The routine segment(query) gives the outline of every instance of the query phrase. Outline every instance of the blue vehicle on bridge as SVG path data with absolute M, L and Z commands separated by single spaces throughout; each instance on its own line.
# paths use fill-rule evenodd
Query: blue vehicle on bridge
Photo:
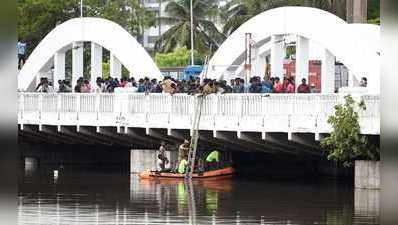
M 175 79 L 182 80 L 189 80 L 191 76 L 192 77 L 195 78 L 200 76 L 200 75 L 203 70 L 203 66 L 197 65 L 193 65 L 195 66 L 180 67 L 166 68 L 162 68 L 160 69 L 164 77 L 165 76 L 169 76 Z
M 183 74 L 180 78 L 180 80 L 188 80 L 192 77 L 194 78 L 199 77 L 201 73 L 203 70 L 203 66 L 195 65 L 191 66 L 187 66 L 184 70 L 184 72 Z

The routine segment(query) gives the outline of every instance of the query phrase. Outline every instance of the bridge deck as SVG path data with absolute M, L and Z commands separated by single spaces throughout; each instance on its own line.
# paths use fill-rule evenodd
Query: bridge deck
M 134 127 L 147 128 L 190 129 L 193 117 L 195 97 L 184 94 L 169 95 L 165 94 L 126 94 L 122 93 L 114 94 L 78 94 L 74 93 L 62 94 L 30 93 L 19 93 L 18 124 L 94 126 Z M 254 94 L 226 94 L 206 96 L 203 109 L 203 118 L 200 128 L 202 130 L 225 131 L 278 132 L 319 133 L 329 133 L 331 128 L 327 121 L 328 116 L 333 113 L 335 105 L 343 101 L 343 96 L 336 94 L 329 95 L 313 94 L 272 94 L 268 95 Z M 369 95 L 359 96 L 364 99 L 366 104 L 366 110 L 360 113 L 360 121 L 362 133 L 367 134 L 379 134 L 379 96 Z
M 190 135 L 194 113 L 194 105 L 195 97 L 184 94 L 177 94 L 172 96 L 167 94 L 128 94 L 124 93 L 102 94 L 87 94 L 67 93 L 63 94 L 31 93 L 19 93 L 18 120 L 20 131 L 29 136 L 44 131 L 44 135 L 40 134 L 38 138 L 45 139 L 54 136 L 53 140 L 63 141 L 62 139 L 84 142 L 89 141 L 103 144 L 115 142 L 122 143 L 126 141 L 131 145 L 131 137 L 141 143 L 148 142 L 155 144 L 160 140 L 172 141 L 177 142 Z M 202 119 L 200 126 L 201 143 L 210 146 L 216 144 L 228 143 L 238 148 L 246 148 L 255 149 L 273 143 L 273 150 L 284 151 L 289 151 L 291 141 L 316 150 L 320 147 L 314 143 L 325 134 L 330 133 L 331 127 L 327 122 L 327 117 L 333 113 L 335 105 L 343 102 L 343 95 L 335 94 L 324 95 L 320 94 L 225 94 L 207 96 L 204 102 Z M 365 99 L 366 110 L 360 113 L 360 122 L 362 134 L 378 135 L 380 130 L 379 96 L 373 95 L 359 95 L 353 97 Z

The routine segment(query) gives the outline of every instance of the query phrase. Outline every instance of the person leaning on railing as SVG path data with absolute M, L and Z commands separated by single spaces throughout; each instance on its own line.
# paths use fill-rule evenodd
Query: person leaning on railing
M 68 93 L 72 92 L 72 87 L 71 89 L 69 81 L 65 80 L 58 80 L 59 89 L 58 90 L 59 93 Z
M 41 92 L 46 93 L 53 92 L 52 85 L 51 87 L 50 83 L 46 77 L 42 77 L 41 79 L 40 77 L 40 82 L 35 89 L 35 92 Z
M 304 77 L 302 80 L 302 83 L 298 86 L 297 91 L 297 93 L 310 93 L 310 87 L 307 85 L 306 80 Z
M 191 78 L 188 80 L 177 80 L 167 76 L 163 80 L 158 82 L 155 78 L 151 80 L 147 77 L 139 79 L 138 86 L 133 77 L 129 78 L 122 78 L 120 83 L 118 79 L 110 77 L 103 79 L 101 77 L 97 77 L 96 84 L 94 85 L 87 80 L 80 77 L 74 87 L 74 92 L 81 93 L 113 93 L 115 88 L 129 88 L 128 93 L 134 93 L 136 92 L 149 94 L 150 93 L 167 93 L 173 95 L 177 93 L 183 93 L 191 95 L 200 94 L 204 96 L 215 93 L 223 94 L 228 93 L 296 93 L 294 82 L 292 78 L 288 78 L 284 79 L 284 84 L 281 83 L 278 77 L 266 77 L 262 80 L 259 76 L 252 77 L 247 85 L 245 85 L 245 80 L 239 78 L 231 79 L 229 86 L 225 80 L 205 79 L 201 83 L 199 78 Z M 310 88 L 307 84 L 304 78 L 297 89 L 297 93 L 318 93 L 313 83 Z M 52 87 L 46 78 L 41 78 L 39 85 L 35 88 L 37 92 L 52 92 Z M 71 85 L 66 80 L 62 80 L 57 82 L 59 83 L 59 89 L 55 91 L 64 93 L 72 91 Z M 366 80 L 362 81 L 362 85 L 366 85 Z

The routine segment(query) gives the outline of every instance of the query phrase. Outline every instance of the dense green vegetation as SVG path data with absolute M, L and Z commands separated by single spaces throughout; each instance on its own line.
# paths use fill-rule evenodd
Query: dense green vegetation
M 72 18 L 80 17 L 80 5 L 78 0 L 18 0 L 18 5 L 17 9 L 18 15 L 18 37 L 28 42 L 28 55 L 39 43 L 56 25 L 64 22 Z M 155 15 L 151 12 L 144 9 L 138 0 L 84 0 L 84 16 L 97 17 L 105 18 L 115 22 L 120 25 L 134 36 L 140 41 L 142 38 L 143 30 L 155 24 Z M 90 68 L 90 56 L 89 45 L 85 44 L 84 59 L 84 75 L 88 75 Z M 66 76 L 69 77 L 71 73 L 71 54 L 68 50 L 66 61 Z M 109 54 L 104 54 L 104 61 L 109 61 Z
M 219 8 L 216 0 L 193 0 L 194 6 L 194 24 L 194 49 L 201 55 L 211 55 L 227 37 L 242 24 L 254 16 L 266 10 L 282 6 L 307 6 L 320 8 L 331 12 L 345 19 L 345 8 L 346 0 L 231 0 L 224 6 Z M 162 53 L 169 53 L 184 47 L 190 49 L 190 0 L 162 0 L 166 6 L 165 10 L 168 16 L 157 17 L 153 12 L 144 9 L 138 0 L 84 0 L 84 16 L 102 17 L 117 22 L 141 42 L 144 29 L 153 26 L 158 19 L 164 24 L 172 25 L 170 29 L 163 34 L 155 43 L 155 52 Z M 79 0 L 18 0 L 18 38 L 28 41 L 28 55 L 43 38 L 58 24 L 72 18 L 80 16 Z M 368 23 L 380 24 L 380 0 L 368 0 Z M 221 23 L 221 27 L 217 28 L 214 21 Z M 86 61 L 90 58 L 85 56 Z
M 156 53 L 155 57 L 155 61 L 158 66 L 163 68 L 168 67 L 181 67 L 185 66 L 189 64 L 190 56 L 190 50 L 188 50 L 184 45 L 184 47 L 176 49 L 172 52 L 168 53 Z M 196 51 L 194 51 L 195 64 L 198 65 L 203 64 L 203 60 L 202 62 L 203 57 Z
M 376 24 L 380 24 L 380 0 L 368 0 L 368 9 L 367 11 L 368 23 Z
M 18 15 L 18 34 L 19 38 L 29 41 L 29 47 L 28 52 L 31 52 L 34 47 L 58 24 L 70 19 L 75 18 L 80 16 L 80 10 L 79 1 L 75 0 L 18 0 L 18 5 L 17 9 Z M 144 28 L 152 26 L 155 21 L 155 17 L 153 13 L 144 10 L 138 0 L 84 0 L 84 16 L 99 17 L 109 19 L 119 24 L 132 34 L 140 39 Z
M 333 129 L 329 137 L 327 137 L 321 141 L 321 146 L 328 150 L 328 154 L 327 159 L 343 163 L 344 166 L 351 166 L 355 159 L 378 160 L 380 156 L 378 145 L 374 145 L 369 142 L 366 136 L 360 134 L 359 116 L 358 112 L 366 109 L 365 103 L 361 100 L 358 104 L 350 95 L 344 97 L 346 103 L 335 105 L 335 113 L 328 118 L 328 123 L 330 123 Z
M 167 3 L 165 10 L 168 16 L 166 17 L 160 17 L 160 19 L 163 23 L 170 24 L 171 28 L 158 39 L 155 45 L 155 50 L 162 52 L 170 52 L 177 48 L 184 46 L 190 48 L 191 44 L 190 39 L 190 32 L 191 28 L 190 19 L 190 0 L 172 0 Z M 210 53 L 212 49 L 217 49 L 220 44 L 225 40 L 225 36 L 220 32 L 212 21 L 218 14 L 218 6 L 217 1 L 211 0 L 193 0 L 193 26 L 194 48 L 199 52 L 203 54 Z

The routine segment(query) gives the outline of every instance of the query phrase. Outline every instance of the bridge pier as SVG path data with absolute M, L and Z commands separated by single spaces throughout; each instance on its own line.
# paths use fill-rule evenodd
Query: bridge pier
M 74 91 L 74 86 L 76 85 L 77 81 L 78 78 L 83 76 L 84 66 L 84 46 L 83 42 L 74 42 L 72 46 L 72 81 L 71 83 L 73 91 Z
M 51 171 L 55 169 L 67 171 L 71 171 L 75 168 L 79 170 L 82 168 L 87 169 L 93 166 L 96 170 L 101 169 L 108 171 L 116 169 L 126 173 L 129 169 L 129 162 L 130 152 L 124 148 L 116 146 L 92 145 L 84 144 L 49 144 L 48 142 L 44 143 L 32 143 L 20 142 L 19 147 L 21 155 L 21 163 L 24 163 L 25 159 L 34 158 L 34 163 L 37 162 L 37 163 L 32 170 L 37 169 L 44 171 Z M 60 175 L 62 176 L 63 171 L 60 171 Z M 38 172 L 36 171 L 28 171 L 31 172 Z
M 324 51 L 321 68 L 321 93 L 326 94 L 330 94 L 335 93 L 335 57 L 328 49 L 324 49 Z
M 24 165 L 25 173 L 29 173 L 28 174 L 36 170 L 39 166 L 39 160 L 37 158 L 33 157 L 24 157 Z
M 58 91 L 59 87 L 58 80 L 64 80 L 65 78 L 65 57 L 66 53 L 62 51 L 58 51 L 54 56 L 54 66 L 53 81 L 54 89 Z
M 271 62 L 271 77 L 278 77 L 282 83 L 283 80 L 284 74 L 283 64 L 286 54 L 286 50 L 284 47 L 284 36 L 282 35 L 273 35 L 271 38 L 271 45 L 272 43 L 270 60 Z
M 96 78 L 98 77 L 102 77 L 103 73 L 102 70 L 102 66 L 103 56 L 102 58 L 103 51 L 102 47 L 98 44 L 93 42 L 91 44 L 91 76 L 90 78 L 91 82 L 90 82 L 92 86 L 95 85 L 96 85 Z
M 122 76 L 122 65 L 118 58 L 113 54 L 111 52 L 110 59 L 110 76 L 114 78 L 116 78 L 120 80 Z
M 295 77 L 295 82 L 297 88 L 301 82 L 301 81 L 304 77 L 307 81 L 307 85 L 309 82 L 309 39 L 301 36 L 297 36 L 296 53 L 296 62 L 295 69 L 296 67 Z

